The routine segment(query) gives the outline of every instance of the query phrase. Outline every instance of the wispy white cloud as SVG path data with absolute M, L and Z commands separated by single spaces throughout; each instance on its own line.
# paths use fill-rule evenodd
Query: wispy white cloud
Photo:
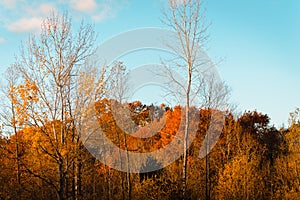
M 61 12 L 67 9 L 71 16 L 80 19 L 84 18 L 88 18 L 92 20 L 96 23 L 115 17 L 122 8 L 124 8 L 128 1 L 129 0 L 56 0 L 51 2 L 43 0 L 40 1 L 36 0 L 29 1 L 25 0 L 0 0 L 0 20 L 2 21 L 4 28 L 11 32 L 21 33 L 28 32 L 36 32 L 40 30 L 42 19 L 48 16 L 52 11 L 57 12 Z M 1 5 L 3 6 L 1 9 Z
M 120 11 L 121 10 L 128 5 L 128 0 L 111 0 L 107 1 L 103 1 L 103 2 L 98 4 L 98 8 L 95 12 L 91 13 L 91 18 L 96 22 L 101 22 L 107 19 L 114 18 Z
M 6 40 L 2 37 L 0 37 L 0 43 L 4 43 L 5 41 Z
M 57 11 L 56 5 L 52 3 L 37 3 L 36 2 L 29 4 L 29 3 L 17 5 L 19 6 L 16 9 L 22 10 L 22 13 L 18 14 L 16 19 L 11 19 L 7 17 L 5 21 L 5 27 L 8 31 L 18 33 L 31 32 L 35 32 L 35 33 L 39 31 L 41 27 L 42 19 L 49 15 L 49 13 L 53 11 Z
M 12 32 L 20 33 L 25 32 L 35 32 L 39 31 L 41 26 L 42 18 L 37 17 L 33 17 L 31 18 L 22 18 L 15 21 L 7 25 L 7 29 Z
M 68 2 L 70 8 L 78 14 L 82 14 L 85 16 L 89 16 L 94 22 L 98 23 L 108 19 L 111 18 L 115 17 L 120 10 L 126 5 L 128 0 L 104 0 L 100 1 L 90 0 L 72 0 Z
M 77 11 L 86 12 L 90 12 L 96 10 L 97 8 L 98 7 L 96 2 L 94 1 L 96 0 L 71 0 L 70 2 L 71 8 L 77 10 Z
M 91 15 L 91 17 L 95 22 L 99 22 L 104 21 L 104 20 L 109 18 L 114 17 L 115 14 L 111 5 L 106 4 L 102 4 L 104 5 L 101 5 L 101 9 L 100 9 L 96 12 Z
M 57 11 L 58 10 L 55 4 L 51 3 L 45 3 L 41 4 L 36 7 L 30 6 L 32 5 L 28 5 L 23 9 L 26 11 L 27 15 L 34 16 L 45 16 L 49 15 L 49 13 L 53 11 Z
M 0 0 L 0 5 L 1 5 L 8 9 L 11 9 L 15 7 L 17 3 L 17 0 Z

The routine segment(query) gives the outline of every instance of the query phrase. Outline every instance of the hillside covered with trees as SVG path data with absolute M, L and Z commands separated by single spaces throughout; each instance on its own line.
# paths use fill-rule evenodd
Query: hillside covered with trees
M 181 199 L 181 188 L 182 158 L 162 169 L 153 172 L 128 174 L 108 167 L 101 163 L 86 150 L 81 141 L 76 141 L 71 119 L 68 123 L 64 124 L 59 121 L 50 121 L 41 127 L 29 126 L 25 127 L 9 137 L 1 136 L 1 199 L 56 199 L 61 192 L 62 198 L 69 199 L 149 199 Z M 230 112 L 226 113 L 226 121 L 219 139 L 216 145 L 208 156 L 204 159 L 199 158 L 199 150 L 207 130 L 210 120 L 210 109 L 196 110 L 200 113 L 201 119 L 198 124 L 196 138 L 188 152 L 188 176 L 187 199 L 297 199 L 299 195 L 299 137 L 300 131 L 299 114 L 293 115 L 290 127 L 286 130 L 279 130 L 269 125 L 269 116 L 256 112 L 246 112 L 236 120 Z M 149 130 L 148 126 L 159 126 L 159 119 L 165 118 L 165 127 L 152 137 L 143 139 L 129 136 L 117 127 L 110 109 L 106 110 L 99 118 L 99 124 L 106 124 L 104 132 L 114 144 L 130 151 L 141 152 L 154 151 L 167 145 L 177 133 L 181 116 L 181 110 L 179 106 L 171 108 L 165 106 L 150 106 L 144 105 L 140 102 L 133 102 L 128 104 L 132 113 L 132 119 L 140 126 L 137 131 L 144 132 Z M 111 101 L 104 99 L 96 104 L 99 111 L 106 106 L 110 107 Z M 66 135 L 64 144 L 53 135 L 54 131 L 60 137 L 62 128 L 66 131 Z M 161 112 L 166 112 L 164 116 L 157 116 L 151 120 L 151 107 Z M 160 165 L 155 159 L 149 158 L 148 165 Z M 60 163 L 63 163 L 62 175 L 60 175 Z M 112 157 L 118 156 L 118 152 L 112 152 Z M 62 182 L 64 190 L 60 191 Z
M 122 61 L 116 61 L 108 66 L 100 66 L 88 59 L 96 53 L 94 43 L 96 39 L 93 25 L 82 23 L 77 31 L 72 30 L 71 19 L 66 12 L 62 15 L 54 13 L 42 23 L 40 35 L 31 35 L 26 43 L 22 43 L 20 53 L 13 64 L 7 68 L 1 87 L 0 122 L 0 199 L 119 199 L 242 199 L 300 199 L 300 110 L 296 109 L 290 116 L 288 127 L 279 129 L 270 124 L 270 117 L 266 114 L 253 110 L 237 115 L 229 101 L 229 92 L 225 84 L 215 81 L 216 77 L 207 73 L 204 78 L 199 66 L 204 64 L 196 59 L 203 43 L 207 38 L 204 34 L 207 27 L 202 27 L 202 5 L 199 1 L 185 0 L 181 3 L 171 0 L 169 10 L 165 12 L 165 22 L 177 35 L 181 45 L 176 49 L 181 56 L 180 61 L 174 60 L 172 67 L 176 66 L 186 79 L 186 83 L 182 83 L 176 79 L 171 68 L 165 67 L 167 73 L 164 79 L 169 80 L 168 84 L 181 86 L 184 92 L 180 95 L 186 103 L 170 106 L 166 101 L 158 105 L 147 105 L 140 101 L 126 101 L 125 94 L 127 90 L 126 67 Z M 138 160 L 131 160 L 131 153 L 145 155 L 149 152 L 156 152 L 167 147 L 167 154 L 158 154 L 154 157 L 148 156 L 137 170 L 133 170 L 134 163 L 138 166 Z M 165 160 L 171 160 L 177 151 L 183 152 L 175 161 L 165 165 Z M 224 115 L 222 123 L 215 122 L 217 113 Z M 104 138 L 108 138 L 111 144 L 117 148 L 107 148 Z M 199 104 L 193 104 L 194 95 L 200 98 Z M 195 138 L 189 144 L 189 139 L 194 134 Z M 99 132 L 104 135 L 99 140 Z M 121 170 L 117 168 L 119 161 Z M 220 135 L 216 134 L 220 129 Z

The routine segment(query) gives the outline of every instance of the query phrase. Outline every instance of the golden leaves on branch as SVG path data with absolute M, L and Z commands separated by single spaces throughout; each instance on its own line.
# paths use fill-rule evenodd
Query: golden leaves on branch
M 15 113 L 15 117 L 12 121 L 12 124 L 21 126 L 25 124 L 28 121 L 29 117 L 27 110 L 33 104 L 38 102 L 38 89 L 35 83 L 34 82 L 27 79 L 24 84 L 21 84 L 17 86 L 10 86 L 9 97 L 11 101 L 11 103 L 14 108 Z

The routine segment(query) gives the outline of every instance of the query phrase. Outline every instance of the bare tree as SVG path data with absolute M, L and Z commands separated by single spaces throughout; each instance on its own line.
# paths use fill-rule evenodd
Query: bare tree
M 78 155 L 80 148 L 79 139 L 80 135 L 76 129 L 76 126 L 79 121 L 80 107 L 78 103 L 83 102 L 82 96 L 79 95 L 78 89 L 83 77 L 78 77 L 80 75 L 80 68 L 88 57 L 93 53 L 93 45 L 95 38 L 93 27 L 90 25 L 81 24 L 79 31 L 74 34 L 71 29 L 71 20 L 66 12 L 62 15 L 53 13 L 50 17 L 43 21 L 41 33 L 39 37 L 32 35 L 26 44 L 22 46 L 20 58 L 17 61 L 19 70 L 24 81 L 29 81 L 35 85 L 37 93 L 37 100 L 24 109 L 28 117 L 27 124 L 39 128 L 49 140 L 51 145 L 51 149 L 47 149 L 41 142 L 40 147 L 44 153 L 49 155 L 57 164 L 58 186 L 55 180 L 47 180 L 41 172 L 36 171 L 28 166 L 27 171 L 54 187 L 57 194 L 58 199 L 63 199 L 68 198 L 70 188 L 68 183 L 69 171 L 72 165 L 75 172 L 74 183 L 72 187 L 74 199 L 77 199 L 80 194 L 80 156 Z M 70 157 L 72 151 L 68 148 L 73 145 L 76 153 L 73 155 L 76 159 Z M 51 132 L 45 127 L 53 122 L 53 127 Z M 55 127 L 54 122 L 60 122 L 60 128 Z
M 17 198 L 20 199 L 20 194 L 19 192 L 21 188 L 21 171 L 20 166 L 19 143 L 18 132 L 22 127 L 22 123 L 21 125 L 17 123 L 18 117 L 16 111 L 16 104 L 17 102 L 15 100 L 16 96 L 15 96 L 17 91 L 16 90 L 15 86 L 19 83 L 19 79 L 20 77 L 15 65 L 13 64 L 9 67 L 8 67 L 4 75 L 4 79 L 6 80 L 6 84 L 2 86 L 4 86 L 0 91 L 2 95 L 0 96 L 2 97 L 1 101 L 3 105 L 1 105 L 0 121 L 2 121 L 3 126 L 6 127 L 6 134 L 10 135 L 11 133 L 16 136 L 15 137 L 15 152 L 11 152 L 15 154 L 17 173 L 16 172 L 17 180 L 17 185 L 18 183 L 16 190 L 17 194 Z
M 117 62 L 111 66 L 111 72 L 112 72 L 107 85 L 108 87 L 108 91 L 107 96 L 112 100 L 117 101 L 113 103 L 113 111 L 117 125 L 119 125 L 122 130 L 126 132 L 126 130 L 131 131 L 133 130 L 128 130 L 128 120 L 124 119 L 124 116 L 128 115 L 130 111 L 124 107 L 124 104 L 128 97 L 129 88 L 126 68 L 122 62 Z M 130 170 L 129 155 L 127 146 L 126 133 L 121 133 L 121 137 L 119 132 L 118 135 L 119 145 L 122 138 L 126 153 L 125 156 L 126 168 L 127 196 L 128 199 L 132 199 L 131 195 L 132 191 L 131 179 Z M 121 146 L 119 146 L 120 164 L 123 168 L 122 158 L 120 150 L 121 150 Z M 122 189 L 126 189 L 123 185 L 123 176 L 122 179 Z M 129 124 L 129 127 L 133 127 L 133 124 Z M 124 194 L 123 197 L 124 199 Z
M 227 90 L 222 87 L 222 83 L 218 82 L 214 74 L 212 69 L 214 66 L 205 54 L 203 50 L 203 46 L 207 39 L 206 33 L 208 26 L 205 22 L 205 11 L 202 0 L 169 0 L 169 6 L 167 10 L 164 10 L 164 18 L 163 22 L 170 27 L 172 31 L 174 31 L 176 36 L 174 44 L 167 44 L 179 57 L 172 60 L 170 66 L 166 66 L 167 75 L 170 80 L 170 84 L 174 84 L 178 86 L 183 95 L 185 99 L 185 120 L 183 154 L 182 188 L 183 198 L 186 198 L 187 180 L 188 141 L 191 121 L 190 116 L 190 107 L 193 106 L 209 108 L 215 108 L 223 104 L 227 93 Z M 185 76 L 185 83 L 177 79 L 172 72 L 175 69 Z M 208 136 L 205 140 L 206 149 L 211 149 L 212 145 L 208 143 L 212 137 Z M 196 105 L 191 105 L 196 97 L 202 100 Z M 207 191 L 206 197 L 209 198 L 209 191 Z M 209 167 L 207 156 L 207 170 Z M 179 89 L 174 92 L 179 94 Z M 206 151 L 207 154 L 210 151 Z

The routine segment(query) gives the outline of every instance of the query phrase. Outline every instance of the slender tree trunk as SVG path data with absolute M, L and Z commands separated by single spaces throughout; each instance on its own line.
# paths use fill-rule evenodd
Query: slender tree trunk
M 111 198 L 111 180 L 110 171 L 110 167 L 108 170 L 108 177 L 107 175 L 108 179 L 108 194 L 107 199 L 110 200 Z
M 21 184 L 20 171 L 20 167 L 19 152 L 19 146 L 18 142 L 19 144 L 17 133 L 16 134 L 16 150 L 15 154 L 17 163 L 17 181 L 19 188 Z
M 123 163 L 121 153 L 121 140 L 119 131 L 117 135 L 118 139 L 119 146 L 118 150 L 119 152 L 119 156 L 121 167 L 122 169 L 123 167 Z M 125 190 L 124 177 L 122 172 L 121 174 L 121 179 L 122 195 L 122 199 L 125 199 Z M 116 132 L 116 129 L 115 130 Z
M 297 161 L 295 159 L 294 163 L 295 161 L 295 166 L 296 170 L 297 178 L 298 185 L 300 185 L 300 178 L 298 169 L 297 165 Z
M 130 167 L 130 162 L 129 164 L 130 160 L 127 146 L 126 134 L 124 132 L 123 136 L 123 140 L 125 148 L 126 154 L 126 161 L 127 169 L 126 174 L 127 188 L 127 192 L 128 200 L 131 200 L 131 195 L 132 191 L 131 184 Z M 120 104 L 121 103 L 121 99 L 119 99 Z M 122 125 L 123 123 L 122 127 L 124 125 L 122 119 Z
M 190 96 L 191 80 L 192 76 L 191 78 L 192 73 L 191 72 L 191 67 L 189 63 L 188 65 L 188 82 L 186 94 L 186 104 L 185 113 L 186 117 L 185 126 L 184 140 L 183 159 L 183 173 L 182 182 L 183 186 L 182 190 L 183 194 L 183 198 L 185 199 L 187 186 L 187 169 L 188 149 L 187 149 L 189 129 L 190 117 L 189 109 L 190 105 Z
M 62 161 L 60 161 L 58 169 L 59 175 L 59 200 L 63 200 L 64 198 L 64 178 L 63 169 L 63 165 Z
M 128 199 L 131 200 L 131 195 L 132 191 L 131 184 L 130 167 L 129 161 L 130 163 L 128 150 L 127 146 L 126 135 L 124 135 L 123 140 L 124 140 L 126 155 L 127 173 L 126 171 L 127 179 L 127 189 Z
M 74 162 L 72 165 L 72 193 L 71 191 L 72 199 L 75 200 L 76 200 L 76 196 L 75 185 L 76 179 L 75 181 L 76 177 L 76 173 L 75 164 Z
M 76 200 L 80 199 L 81 193 L 82 193 L 81 189 L 82 191 L 81 186 L 81 162 L 80 158 L 78 158 L 80 159 L 76 158 L 75 169 L 75 198 Z
M 210 157 L 208 153 L 206 156 L 206 200 L 210 200 L 210 164 L 209 157 Z
M 80 154 L 79 156 L 77 152 L 77 155 L 74 162 L 73 163 L 73 170 L 72 187 L 72 198 L 75 200 L 76 200 L 80 199 L 81 193 L 81 165 Z
M 17 134 L 18 135 L 16 131 L 16 150 L 15 154 L 16 158 L 17 170 L 17 183 L 18 185 L 17 190 L 17 194 L 19 200 L 20 198 L 21 182 L 21 178 L 20 165 L 19 150 L 19 143 L 18 138 Z
M 127 180 L 128 194 L 128 199 L 131 200 L 131 195 L 132 191 L 131 184 L 131 179 L 130 172 L 127 172 Z M 128 166 L 129 168 L 129 165 Z
M 210 157 L 209 153 L 210 149 L 210 134 L 208 130 L 207 134 L 208 138 L 206 145 L 206 200 L 210 200 Z
M 12 101 L 11 105 L 12 117 L 13 123 L 13 127 L 16 140 L 15 158 L 16 159 L 17 171 L 17 183 L 18 185 L 17 190 L 17 194 L 19 200 L 19 195 L 21 183 L 21 177 L 20 166 L 19 149 L 19 141 L 17 129 L 16 124 L 16 119 L 14 103 Z
M 92 176 L 93 182 L 93 194 L 92 197 L 93 195 L 93 200 L 96 200 L 96 181 L 95 176 Z

